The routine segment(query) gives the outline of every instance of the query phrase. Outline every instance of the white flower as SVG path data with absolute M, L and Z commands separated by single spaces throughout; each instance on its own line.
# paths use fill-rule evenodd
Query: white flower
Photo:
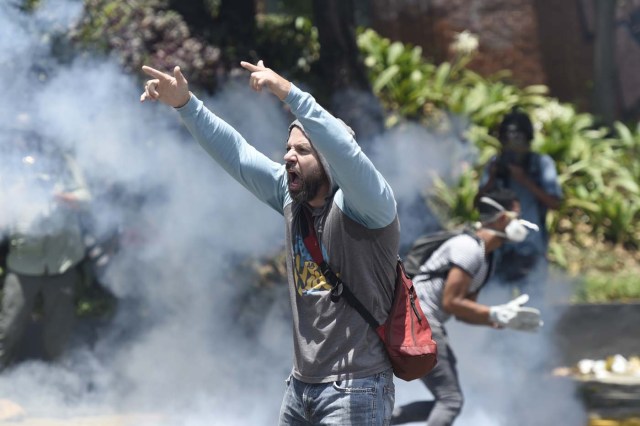
M 573 112 L 571 108 L 560 103 L 557 100 L 553 99 L 547 103 L 543 106 L 534 110 L 533 114 L 534 120 L 540 122 L 542 125 L 555 120 L 569 121 L 573 115 Z
M 452 50 L 456 53 L 463 54 L 470 54 L 477 51 L 479 45 L 479 41 L 477 36 L 467 30 L 465 30 L 454 36 L 454 40 L 451 46 Z

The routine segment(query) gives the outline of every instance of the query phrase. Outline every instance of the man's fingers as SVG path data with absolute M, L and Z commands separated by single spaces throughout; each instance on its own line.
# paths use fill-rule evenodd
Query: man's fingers
M 256 66 L 255 65 L 245 61 L 241 61 L 241 66 L 252 73 L 250 80 L 250 87 L 255 91 L 260 92 L 266 83 L 266 79 L 259 77 L 261 75 L 260 71 L 264 71 L 266 69 L 262 60 L 259 60 Z
M 157 99 L 160 95 L 158 91 L 157 90 L 157 84 L 153 83 L 149 85 L 148 90 L 151 95 L 154 99 Z
M 144 65 L 142 68 L 143 72 L 157 79 L 167 79 L 172 78 L 167 74 L 165 73 L 148 66 Z
M 186 79 L 182 73 L 180 67 L 175 65 L 174 70 L 174 77 L 178 83 L 179 85 L 186 86 L 188 83 Z
M 254 65 L 248 62 L 242 61 L 240 62 L 241 66 L 249 71 L 253 72 L 261 70 L 265 68 L 262 66 Z
M 148 80 L 146 84 L 145 85 L 145 94 L 146 92 L 148 98 L 155 99 L 159 98 L 160 95 L 157 89 L 160 82 L 157 78 L 152 80 Z
M 253 76 L 250 79 L 250 85 L 253 90 L 259 92 L 260 90 L 260 84 L 259 79 Z
M 141 102 L 148 100 L 157 100 L 177 108 L 186 104 L 189 99 L 188 83 L 181 71 L 179 66 L 174 66 L 172 74 L 165 73 L 148 66 L 142 66 L 143 71 L 154 78 L 146 81 L 144 88 L 144 93 L 140 98 Z

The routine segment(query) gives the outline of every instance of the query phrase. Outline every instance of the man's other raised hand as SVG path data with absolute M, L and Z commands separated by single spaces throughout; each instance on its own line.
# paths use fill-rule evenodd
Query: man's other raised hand
M 259 93 L 265 87 L 281 100 L 285 99 L 289 92 L 292 84 L 287 80 L 272 70 L 265 67 L 263 62 L 261 59 L 256 65 L 243 61 L 240 63 L 242 67 L 251 72 L 250 81 L 250 87 Z
M 190 100 L 190 94 L 187 80 L 181 72 L 179 66 L 176 66 L 173 71 L 173 76 L 145 65 L 141 68 L 145 73 L 153 78 L 147 81 L 144 87 L 144 91 L 140 97 L 141 102 L 148 100 L 157 100 L 176 108 L 184 106 Z

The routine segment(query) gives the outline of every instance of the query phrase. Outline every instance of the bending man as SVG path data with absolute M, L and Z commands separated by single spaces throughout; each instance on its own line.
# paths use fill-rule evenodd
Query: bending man
M 524 239 L 528 233 L 527 226 L 537 227 L 519 219 L 519 203 L 514 193 L 508 190 L 498 190 L 479 198 L 480 225 L 475 234 L 463 233 L 447 240 L 426 260 L 413 280 L 422 308 L 430 323 L 433 337 L 438 346 L 438 363 L 432 371 L 421 379 L 435 397 L 435 401 L 420 401 L 400 407 L 393 414 L 392 425 L 427 420 L 429 426 L 447 426 L 452 424 L 462 409 L 463 398 L 456 365 L 456 358 L 450 345 L 444 324 L 452 315 L 464 322 L 498 328 L 508 327 L 521 330 L 536 331 L 541 325 L 539 310 L 521 307 L 528 299 L 524 295 L 504 305 L 490 307 L 476 302 L 479 291 L 492 273 L 492 254 L 505 240 L 516 241 Z

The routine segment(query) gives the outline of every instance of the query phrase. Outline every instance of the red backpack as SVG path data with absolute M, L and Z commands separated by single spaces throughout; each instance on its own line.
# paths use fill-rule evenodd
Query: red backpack
M 432 338 L 430 325 L 420 306 L 413 283 L 410 278 L 406 275 L 403 264 L 399 257 L 396 269 L 397 273 L 394 298 L 389 316 L 385 322 L 375 328 L 384 344 L 393 367 L 394 374 L 401 379 L 408 381 L 422 377 L 432 370 L 437 361 L 437 344 Z
M 432 338 L 430 325 L 420 306 L 413 283 L 406 273 L 402 262 L 399 256 L 396 268 L 395 293 L 389 315 L 383 324 L 379 324 L 372 315 L 334 272 L 330 268 L 328 263 L 324 261 L 313 226 L 308 226 L 309 231 L 304 239 L 305 246 L 327 280 L 332 285 L 331 300 L 337 302 L 343 295 L 346 300 L 374 329 L 384 344 L 393 369 L 394 375 L 406 381 L 410 381 L 424 376 L 432 370 L 437 361 L 437 344 Z

